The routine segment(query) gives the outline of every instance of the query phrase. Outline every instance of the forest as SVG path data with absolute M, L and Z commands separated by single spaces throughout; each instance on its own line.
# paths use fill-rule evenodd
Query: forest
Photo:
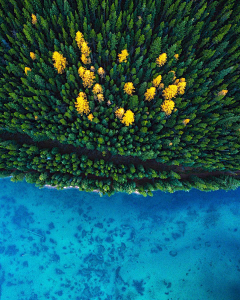
M 236 0 L 201 0 L 166 0 L 114 0 L 21 0 L 0 1 L 0 177 L 11 177 L 12 181 L 26 180 L 40 188 L 50 185 L 60 189 L 71 186 L 89 192 L 96 190 L 102 195 L 110 196 L 117 192 L 133 193 L 137 191 L 144 196 L 153 196 L 153 191 L 159 190 L 172 193 L 179 190 L 188 191 L 193 188 L 205 191 L 237 189 L 240 185 L 240 40 L 240 6 Z

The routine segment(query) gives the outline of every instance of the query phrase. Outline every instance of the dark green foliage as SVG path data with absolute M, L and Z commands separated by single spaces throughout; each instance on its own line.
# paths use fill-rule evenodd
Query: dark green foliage
M 1 0 L 0 37 L 0 139 L 0 176 L 12 176 L 11 181 L 20 181 L 25 177 L 27 182 L 34 183 L 41 188 L 46 184 L 55 185 L 60 189 L 68 185 L 79 186 L 80 190 L 91 191 L 98 188 L 102 194 L 112 195 L 116 191 L 124 191 L 130 194 L 136 189 L 145 197 L 157 189 L 167 192 L 196 188 L 202 190 L 230 189 L 239 186 L 237 174 L 203 177 L 194 175 L 182 180 L 181 166 L 194 168 L 194 174 L 196 170 L 233 172 L 240 170 L 240 127 L 239 86 L 240 82 L 239 63 L 240 53 L 239 49 L 240 37 L 239 23 L 240 7 L 237 1 L 201 1 L 133 1 L 93 0 L 61 1 L 32 1 L 22 2 L 11 0 L 8 4 Z M 184 95 L 179 94 L 173 99 L 176 109 L 169 116 L 160 110 L 163 102 L 162 90 L 158 89 L 153 101 L 145 101 L 145 91 L 152 86 L 152 80 L 160 74 L 165 87 L 173 84 L 173 72 L 168 71 L 175 71 L 177 79 L 185 78 L 187 84 Z M 77 72 L 80 66 L 95 67 L 96 83 L 102 84 L 105 101 L 101 103 L 95 100 L 91 88 L 85 88 Z M 74 102 L 81 91 L 86 93 L 93 118 L 92 122 L 77 113 Z M 84 65 L 80 59 L 81 54 L 75 39 L 76 31 L 81 31 L 91 50 L 91 65 Z M 115 115 L 115 110 L 120 107 L 134 111 L 134 123 L 127 128 Z M 68 63 L 62 75 L 53 67 L 52 55 L 55 50 L 61 53 Z M 131 97 L 123 92 L 125 82 L 132 82 L 136 89 Z M 161 68 L 156 65 L 156 57 L 167 52 L 167 61 Z M 119 63 L 118 54 L 125 48 L 129 54 L 127 62 Z M 102 79 L 97 73 L 99 67 L 104 67 L 105 75 Z M 117 154 L 126 158 L 124 163 L 118 163 Z M 157 165 L 153 168 L 148 166 L 148 162 L 154 160 Z M 83 155 L 73 153 L 84 146 Z M 32 24 L 32 12 L 37 18 L 37 24 Z M 227 95 L 219 95 L 220 90 L 228 90 Z M 30 51 L 37 55 L 34 61 L 30 56 Z M 32 69 L 25 75 L 25 66 Z M 97 150 L 102 152 L 102 158 L 97 154 Z M 190 123 L 184 124 L 185 119 L 190 119 Z M 12 139 L 8 134 L 16 134 Z

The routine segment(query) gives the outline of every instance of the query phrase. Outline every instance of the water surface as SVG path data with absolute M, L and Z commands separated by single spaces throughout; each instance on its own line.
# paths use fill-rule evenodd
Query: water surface
M 87 193 L 72 189 L 60 191 L 53 189 L 39 189 L 32 185 L 24 182 L 12 183 L 9 178 L 0 179 L 0 300 L 41 300 L 45 299 L 104 300 L 231 300 L 240 300 L 240 189 L 233 191 L 200 192 L 195 189 L 189 192 L 177 192 L 170 194 L 154 192 L 154 197 L 144 197 L 140 195 L 119 193 L 110 197 L 101 197 L 96 193 Z

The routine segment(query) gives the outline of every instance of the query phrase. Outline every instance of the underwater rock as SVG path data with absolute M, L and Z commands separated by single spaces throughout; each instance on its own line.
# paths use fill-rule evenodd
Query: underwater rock
M 35 222 L 34 221 L 33 216 L 32 218 L 33 213 L 30 214 L 25 206 L 21 205 L 15 211 L 15 213 L 12 219 L 12 222 L 20 227 L 26 227 L 28 228 L 30 223 L 31 224 Z
M 94 226 L 98 228 L 102 228 L 101 229 L 103 228 L 103 224 L 101 223 L 96 223 Z
M 55 228 L 54 223 L 52 222 L 48 224 L 49 231 L 50 230 L 51 230 Z
M 142 295 L 143 295 L 144 291 L 144 289 L 143 285 L 143 283 L 144 285 L 143 280 L 139 281 L 135 280 L 133 280 L 133 285 L 138 293 Z
M 9 247 L 8 245 L 7 251 L 6 249 L 5 254 L 9 256 L 13 256 L 17 254 L 18 251 L 19 253 L 19 251 L 16 247 L 16 245 L 10 245 Z
M 178 252 L 177 254 L 177 251 L 170 251 L 169 254 L 173 257 L 177 256 Z

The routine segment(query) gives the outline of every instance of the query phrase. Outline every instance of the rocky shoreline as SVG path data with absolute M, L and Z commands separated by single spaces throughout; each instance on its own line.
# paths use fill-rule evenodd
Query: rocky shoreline
M 73 188 L 79 189 L 79 187 L 77 186 L 71 186 L 67 187 L 64 187 L 64 189 L 68 189 Z M 43 187 L 50 188 L 55 188 L 56 190 L 57 186 L 46 185 Z M 91 192 L 101 193 L 100 190 L 94 190 Z M 134 193 L 135 194 L 141 195 L 140 194 L 136 189 Z

